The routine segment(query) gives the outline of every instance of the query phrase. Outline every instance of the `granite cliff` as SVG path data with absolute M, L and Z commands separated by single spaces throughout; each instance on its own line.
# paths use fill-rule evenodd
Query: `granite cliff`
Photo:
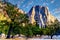
M 56 18 L 52 15 L 51 14 L 48 8 L 49 7 L 37 6 L 33 6 L 28 13 L 29 19 L 30 20 L 29 23 L 34 24 L 36 21 L 38 25 L 39 23 L 39 26 L 44 26 L 49 25 L 55 22 Z

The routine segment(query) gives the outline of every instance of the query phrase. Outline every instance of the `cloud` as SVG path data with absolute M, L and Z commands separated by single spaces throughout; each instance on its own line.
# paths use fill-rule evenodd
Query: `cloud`
M 34 2 L 32 1 L 31 1 L 27 4 L 30 5 Z
M 44 2 L 42 5 L 44 6 L 49 5 L 48 3 Z
M 60 8 L 57 8 L 53 10 L 54 13 L 57 14 L 55 13 L 60 13 Z
M 24 5 L 23 6 L 24 8 L 28 8 L 29 5 L 30 7 L 33 3 L 33 1 L 29 1 Z
M 19 0 L 17 3 L 18 7 L 20 7 L 22 3 L 24 3 L 25 0 Z
M 22 3 L 25 1 L 23 0 L 22 0 L 21 4 Z
M 52 11 L 52 12 L 55 17 L 60 21 L 60 8 L 57 8 Z
M 54 0 L 51 0 L 51 3 L 54 3 Z

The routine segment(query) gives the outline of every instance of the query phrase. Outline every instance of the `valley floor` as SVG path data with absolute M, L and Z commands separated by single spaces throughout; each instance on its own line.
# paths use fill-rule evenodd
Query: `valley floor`
M 1 38 L 0 40 L 56 40 L 60 40 L 60 35 L 56 36 L 55 34 L 52 39 L 51 38 L 51 37 L 46 35 L 45 37 L 44 35 L 40 37 L 31 38 L 27 38 L 21 37 L 11 39 L 13 38 L 9 39 L 7 39 Z

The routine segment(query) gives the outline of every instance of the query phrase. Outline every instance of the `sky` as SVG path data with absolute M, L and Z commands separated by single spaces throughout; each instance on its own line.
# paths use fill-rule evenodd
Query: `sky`
M 18 8 L 22 9 L 23 10 L 28 13 L 32 6 L 40 5 L 41 6 L 46 6 L 50 9 L 49 10 L 53 16 L 55 16 L 60 22 L 60 0 L 8 0 L 9 2 L 15 5 L 17 4 Z

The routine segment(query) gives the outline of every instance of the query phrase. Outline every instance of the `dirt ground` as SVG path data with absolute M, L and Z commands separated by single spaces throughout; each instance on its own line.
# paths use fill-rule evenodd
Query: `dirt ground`
M 26 40 L 26 38 L 15 38 L 13 39 L 0 39 L 1 40 Z

